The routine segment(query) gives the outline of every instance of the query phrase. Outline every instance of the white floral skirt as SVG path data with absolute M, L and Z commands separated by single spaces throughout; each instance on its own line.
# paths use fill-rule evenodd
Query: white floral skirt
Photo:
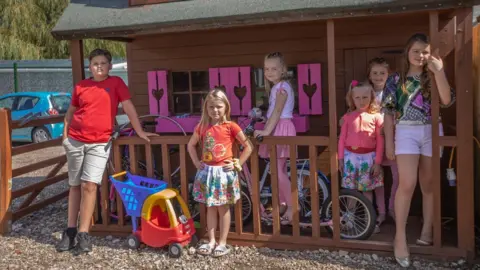
M 192 194 L 195 201 L 206 204 L 207 207 L 224 205 L 229 204 L 235 204 L 238 199 L 240 199 L 240 186 L 237 172 L 233 171 L 225 172 L 221 166 L 211 166 L 205 165 L 205 168 L 196 172 Z

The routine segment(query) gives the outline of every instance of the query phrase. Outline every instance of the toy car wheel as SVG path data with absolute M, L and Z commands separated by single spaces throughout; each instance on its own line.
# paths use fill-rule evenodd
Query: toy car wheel
M 174 243 L 169 246 L 169 255 L 174 258 L 178 258 L 182 256 L 183 249 L 182 245 L 178 244 L 179 243 Z
M 140 246 L 140 242 L 138 238 L 134 235 L 131 235 L 127 237 L 127 244 L 129 248 L 134 249 L 138 249 Z

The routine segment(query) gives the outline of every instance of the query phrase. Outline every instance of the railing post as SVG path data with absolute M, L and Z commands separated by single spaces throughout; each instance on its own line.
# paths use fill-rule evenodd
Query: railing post
M 329 104 L 329 144 L 330 156 L 331 178 L 332 185 L 331 189 L 334 231 L 333 237 L 334 241 L 338 243 L 340 240 L 340 235 L 339 231 L 340 227 L 340 217 L 339 194 L 338 156 L 337 135 L 337 112 L 336 89 L 335 57 L 335 38 L 334 21 L 330 19 L 327 22 L 327 53 L 328 57 L 327 61 L 328 65 L 328 82 Z
M 475 252 L 475 239 L 474 202 L 474 171 L 473 160 L 474 156 L 473 147 L 473 99 L 474 95 L 472 69 L 472 8 L 459 9 L 456 18 L 456 24 L 455 69 L 456 92 L 457 96 L 456 115 L 458 148 L 457 161 L 457 209 L 458 247 L 467 252 L 467 258 L 471 260 L 474 256 Z
M 434 206 L 433 233 L 433 244 L 436 248 L 440 248 L 442 245 L 442 225 L 441 220 L 442 216 L 441 205 L 441 195 L 440 156 L 439 133 L 439 96 L 435 80 L 432 80 L 431 87 L 432 105 L 431 109 L 432 117 L 432 173 L 433 180 Z M 429 32 L 431 43 L 431 49 L 432 53 L 439 48 L 439 22 L 438 11 L 430 11 L 429 16 Z
M 6 109 L 0 109 L 0 235 L 8 234 L 11 230 L 12 215 L 10 210 L 12 182 L 12 176 L 11 135 L 11 121 L 10 110 Z
M 83 45 L 83 40 L 73 40 L 71 41 L 70 42 L 70 52 L 72 64 L 73 86 L 74 86 L 79 82 L 85 78 L 84 56 Z

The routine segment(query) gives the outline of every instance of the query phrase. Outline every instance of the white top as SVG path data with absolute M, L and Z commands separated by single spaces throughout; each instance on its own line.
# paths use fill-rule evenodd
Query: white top
M 287 92 L 288 96 L 285 104 L 280 116 L 281 119 L 286 118 L 290 119 L 293 118 L 293 111 L 295 103 L 294 102 L 294 95 L 293 90 L 290 84 L 284 81 L 278 82 L 280 83 L 275 84 L 271 90 L 269 100 L 269 107 L 267 113 L 267 118 L 270 118 L 273 112 L 275 107 L 276 101 L 277 92 L 282 89 L 283 89 Z
M 377 104 L 380 108 L 382 107 L 382 103 L 383 95 L 384 90 L 380 91 L 375 91 L 375 97 Z M 384 113 L 382 111 L 380 112 L 383 117 Z
M 383 96 L 383 92 L 385 91 L 381 90 L 383 91 L 375 91 L 375 98 L 378 105 L 381 106 Z

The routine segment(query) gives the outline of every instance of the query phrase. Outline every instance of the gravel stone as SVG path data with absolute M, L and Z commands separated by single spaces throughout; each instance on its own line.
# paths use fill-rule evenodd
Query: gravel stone
M 66 225 L 68 201 L 64 199 L 22 218 L 14 223 L 10 235 L 0 237 L 0 269 L 46 269 L 50 270 L 79 269 L 112 269 L 116 270 L 131 269 L 196 269 L 200 270 L 221 269 L 368 269 L 400 269 L 392 257 L 382 257 L 376 254 L 365 254 L 342 251 L 330 251 L 322 249 L 303 251 L 284 251 L 265 248 L 234 246 L 230 254 L 222 258 L 215 258 L 196 254 L 194 249 L 185 249 L 182 257 L 178 259 L 170 258 L 166 249 L 152 248 L 143 246 L 138 250 L 128 249 L 125 244 L 125 239 L 111 236 L 101 237 L 92 237 L 94 250 L 91 254 L 78 255 L 72 252 L 56 253 L 54 246 L 61 237 L 62 231 Z M 479 265 L 469 265 L 463 260 L 449 262 L 445 261 L 432 261 L 413 257 L 413 266 L 418 269 L 480 269 Z M 63 147 L 53 147 L 47 150 L 43 150 L 14 157 L 13 167 L 17 168 L 32 163 L 34 158 L 42 159 L 54 157 L 63 153 Z M 13 190 L 41 181 L 52 167 L 48 167 L 14 179 L 13 184 Z M 39 196 L 41 200 L 68 189 L 67 181 L 63 181 L 43 190 Z M 15 200 L 12 204 L 14 208 L 18 207 L 27 196 Z M 60 173 L 67 171 L 65 166 Z

